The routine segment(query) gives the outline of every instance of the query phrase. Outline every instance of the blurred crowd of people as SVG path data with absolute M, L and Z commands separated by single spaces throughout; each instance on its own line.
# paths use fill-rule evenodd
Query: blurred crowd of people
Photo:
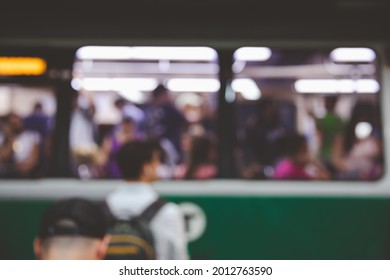
M 383 151 L 379 107 L 368 101 L 357 100 L 350 113 L 350 118 L 346 121 L 336 114 L 335 108 L 338 99 L 335 94 L 324 98 L 326 114 L 318 118 L 309 111 L 309 117 L 314 120 L 316 131 L 310 134 L 314 134 L 318 143 L 315 151 L 309 150 L 309 137 L 303 133 L 299 133 L 295 126 L 288 126 L 281 116 L 281 110 L 278 101 L 265 98 L 260 101 L 256 110 L 257 115 L 249 120 L 239 140 L 240 145 L 236 153 L 239 172 L 241 177 L 249 179 L 307 180 L 313 179 L 326 180 L 374 180 L 379 178 L 383 171 Z M 296 119 L 292 114 L 289 119 Z
M 306 118 L 311 119 L 315 127 L 314 131 L 298 130 L 296 104 L 292 101 L 286 106 L 286 101 L 280 101 L 266 97 L 261 98 L 250 114 L 239 123 L 237 132 L 238 144 L 234 152 L 238 177 L 248 179 L 275 179 L 304 180 L 308 179 L 335 180 L 376 180 L 383 174 L 383 148 L 379 106 L 375 103 L 366 99 L 354 99 L 352 108 L 342 117 L 335 110 L 339 100 L 336 95 L 324 96 L 324 114 L 320 116 L 308 110 Z M 121 173 L 116 163 L 117 153 L 124 144 L 134 141 L 152 139 L 159 141 L 164 156 L 158 172 L 161 179 L 207 179 L 216 178 L 218 174 L 216 124 L 214 112 L 203 99 L 189 104 L 180 104 L 164 86 L 160 85 L 152 92 L 150 102 L 138 106 L 118 96 L 112 105 L 117 111 L 120 118 L 118 123 L 104 127 L 96 122 L 96 108 L 93 96 L 85 93 L 74 95 L 70 125 L 69 142 L 73 175 L 82 179 L 103 178 L 121 178 Z M 37 102 L 32 107 L 30 115 L 22 116 L 12 112 L 0 118 L 0 177 L 5 178 L 36 178 L 46 176 L 50 161 L 52 146 L 53 118 L 45 113 L 41 102 Z M 316 142 L 314 150 L 312 141 Z
M 107 133 L 102 133 L 94 119 L 96 111 L 93 98 L 89 94 L 80 95 L 73 101 L 73 110 L 71 118 L 70 135 L 70 144 L 72 156 L 73 172 L 78 177 L 87 179 L 94 178 L 120 178 L 121 174 L 116 162 L 117 153 L 122 146 L 130 141 L 153 139 L 159 141 L 164 155 L 162 164 L 159 168 L 159 177 L 167 179 L 209 179 L 217 176 L 216 153 L 215 120 L 210 110 L 206 110 L 207 104 L 199 103 L 196 107 L 189 104 L 180 107 L 175 103 L 167 89 L 160 84 L 152 93 L 150 102 L 141 106 L 132 103 L 122 98 L 118 98 L 113 105 L 118 110 L 120 117 L 119 123 L 110 127 Z
M 0 176 L 3 178 L 32 178 L 41 177 L 47 170 L 48 165 L 50 161 L 51 140 L 53 129 L 53 119 L 44 112 L 42 104 L 38 101 L 33 107 L 31 114 L 24 117 L 12 112 L 5 116 L 0 117 Z

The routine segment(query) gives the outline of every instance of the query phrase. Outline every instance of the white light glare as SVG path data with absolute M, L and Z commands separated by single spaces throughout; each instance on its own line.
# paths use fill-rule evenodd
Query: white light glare
M 198 60 L 213 61 L 217 59 L 217 53 L 214 49 L 207 47 L 133 47 L 133 56 L 135 59 L 146 60 L 153 60 L 157 59 L 162 60 L 189 60 L 194 61 Z
M 134 90 L 130 90 L 132 91 L 119 91 L 118 94 L 127 100 L 133 103 L 142 104 L 146 102 L 147 100 L 144 93 Z
M 336 80 L 338 79 L 302 79 L 296 81 L 294 85 L 295 90 L 300 93 L 355 93 L 353 92 L 362 93 L 377 93 L 380 88 L 379 84 L 376 80 L 370 79 L 362 79 L 358 80 L 344 79 Z
M 177 92 L 217 92 L 220 88 L 220 84 L 219 80 L 210 78 L 175 78 L 168 80 L 167 87 L 170 91 Z
M 84 46 L 77 50 L 76 55 L 77 59 L 118 60 L 173 60 L 202 61 L 214 61 L 218 58 L 217 53 L 214 49 L 207 47 L 125 47 L 111 46 L 113 47 L 105 46 Z
M 371 124 L 367 122 L 358 122 L 355 128 L 355 134 L 357 138 L 362 140 L 363 139 L 367 138 L 372 132 L 373 128 Z
M 376 58 L 375 52 L 371 49 L 367 48 L 335 48 L 330 54 L 331 59 L 336 62 L 373 62 Z
M 151 91 L 157 87 L 158 83 L 156 79 L 148 78 L 91 78 L 77 79 L 77 78 L 72 80 L 71 85 L 76 91 L 82 89 L 90 91 Z
M 131 47 L 127 47 L 111 46 L 107 47 L 99 46 L 87 46 L 79 48 L 76 52 L 76 57 L 79 59 L 86 59 L 84 60 L 91 59 L 89 60 L 95 59 L 100 60 L 98 59 L 105 60 L 119 60 L 123 59 L 123 60 L 132 58 L 132 51 Z
M 249 100 L 256 100 L 260 99 L 261 96 L 261 92 L 257 85 L 253 79 L 234 79 L 232 83 L 232 89 L 237 92 L 240 92 L 244 99 Z
M 237 49 L 234 54 L 234 58 L 235 60 L 246 61 L 264 61 L 268 60 L 271 56 L 271 51 L 269 48 L 263 47 L 244 47 Z

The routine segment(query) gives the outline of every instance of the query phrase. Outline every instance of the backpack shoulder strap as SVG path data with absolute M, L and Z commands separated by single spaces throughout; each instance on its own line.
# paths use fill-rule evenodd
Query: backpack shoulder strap
M 151 223 L 150 222 L 159 211 L 167 202 L 159 197 L 144 210 L 138 217 L 139 218 L 147 222 L 147 223 Z
M 112 213 L 105 199 L 101 203 L 101 207 L 103 211 L 104 216 L 106 224 L 110 226 L 112 226 L 115 222 L 117 220 L 115 216 Z

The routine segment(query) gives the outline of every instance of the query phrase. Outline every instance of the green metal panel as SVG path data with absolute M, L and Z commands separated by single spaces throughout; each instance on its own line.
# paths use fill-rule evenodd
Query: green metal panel
M 182 197 L 176 196 L 165 198 L 178 203 L 185 201 L 195 203 L 203 209 L 207 217 L 207 225 L 205 233 L 197 240 L 189 244 L 190 254 L 193 259 L 386 259 L 390 257 L 390 198 L 286 197 L 222 197 L 218 196 L 202 197 Z M 33 259 L 32 242 L 38 227 L 40 217 L 50 201 L 0 201 L 0 257 L 4 259 Z

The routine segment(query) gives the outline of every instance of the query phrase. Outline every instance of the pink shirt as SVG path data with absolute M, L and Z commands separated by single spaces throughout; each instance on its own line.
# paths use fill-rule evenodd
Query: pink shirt
M 282 159 L 277 165 L 275 169 L 274 179 L 291 179 L 289 180 L 299 179 L 306 180 L 313 179 L 305 170 L 304 168 L 296 164 L 292 161 L 288 159 Z

